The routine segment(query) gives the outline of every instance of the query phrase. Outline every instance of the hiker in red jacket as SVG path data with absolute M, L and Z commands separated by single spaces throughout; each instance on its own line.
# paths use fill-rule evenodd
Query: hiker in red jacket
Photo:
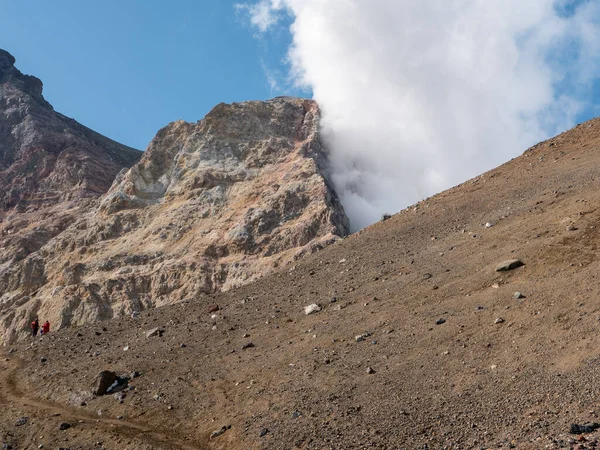
M 42 333 L 45 335 L 49 333 L 50 329 L 50 325 L 49 321 L 46 321 L 42 326 Z
M 37 336 L 38 331 L 40 327 L 39 328 L 39 323 L 38 318 L 34 318 L 36 319 L 31 323 L 32 336 L 34 337 Z

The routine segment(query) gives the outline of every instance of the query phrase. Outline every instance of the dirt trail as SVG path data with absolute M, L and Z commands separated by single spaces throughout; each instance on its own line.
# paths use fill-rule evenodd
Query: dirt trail
M 24 408 L 26 412 L 32 416 L 38 416 L 42 411 L 44 416 L 60 416 L 64 422 L 68 422 L 76 426 L 85 424 L 88 428 L 105 431 L 132 438 L 136 438 L 162 449 L 203 450 L 209 447 L 205 444 L 192 444 L 183 442 L 166 432 L 157 430 L 153 427 L 131 421 L 101 418 L 92 414 L 58 404 L 42 401 L 33 397 L 17 388 L 16 377 L 19 371 L 24 365 L 20 359 L 9 359 L 3 361 L 0 366 L 0 405 L 5 405 L 13 403 Z

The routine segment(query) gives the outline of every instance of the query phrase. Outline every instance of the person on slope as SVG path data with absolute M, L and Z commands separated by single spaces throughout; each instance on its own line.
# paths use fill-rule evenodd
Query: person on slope
M 36 317 L 34 321 L 31 324 L 32 335 L 33 337 L 37 336 L 38 331 L 40 327 L 39 326 L 39 321 L 37 317 Z
M 46 335 L 47 334 L 49 333 L 50 329 L 50 324 L 48 320 L 42 325 L 42 334 Z

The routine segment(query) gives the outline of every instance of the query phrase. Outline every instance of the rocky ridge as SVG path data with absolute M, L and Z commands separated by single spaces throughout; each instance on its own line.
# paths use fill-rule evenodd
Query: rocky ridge
M 30 318 L 37 313 L 60 327 L 108 318 L 203 295 L 248 283 L 284 264 L 332 243 L 348 233 L 348 220 L 329 180 L 327 155 L 320 138 L 318 105 L 313 101 L 283 97 L 264 102 L 250 102 L 218 105 L 202 120 L 196 123 L 177 121 L 160 130 L 139 162 L 130 169 L 119 174 L 99 204 L 21 263 L 17 269 L 6 271 L 0 281 L 0 291 L 4 294 L 0 310 L 6 314 L 2 324 L 6 343 L 24 335 Z
M 50 239 L 66 228 L 76 216 L 89 209 L 91 202 L 107 191 L 119 171 L 132 165 L 140 158 L 141 152 L 115 142 L 93 131 L 56 111 L 43 97 L 41 80 L 33 76 L 22 74 L 15 66 L 15 57 L 0 48 L 0 250 L 1 278 L 7 268 L 39 249 Z

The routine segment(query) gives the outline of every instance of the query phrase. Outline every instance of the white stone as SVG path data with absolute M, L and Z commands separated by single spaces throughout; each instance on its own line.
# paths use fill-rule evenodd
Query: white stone
M 309 305 L 304 308 L 306 316 L 307 315 L 308 315 L 321 311 L 321 307 L 319 305 L 315 304 L 310 304 L 312 305 Z

